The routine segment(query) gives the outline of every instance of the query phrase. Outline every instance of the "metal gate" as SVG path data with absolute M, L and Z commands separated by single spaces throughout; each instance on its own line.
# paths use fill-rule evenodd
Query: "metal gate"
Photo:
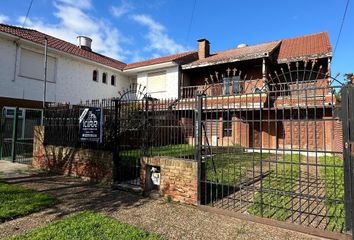
M 283 221 L 325 230 L 344 232 L 351 229 L 353 191 L 352 182 L 353 172 L 350 158 L 348 141 L 354 141 L 349 136 L 349 121 L 353 125 L 353 118 L 344 114 L 353 113 L 353 99 L 347 102 L 348 95 L 346 90 L 341 98 L 342 83 L 320 71 L 314 71 L 313 66 L 304 70 L 292 70 L 276 72 L 269 82 L 265 82 L 263 88 L 246 89 L 244 80 L 238 78 L 237 91 L 230 94 L 228 88 L 222 96 L 208 96 L 204 94 L 198 95 L 197 120 L 197 155 L 200 162 L 200 203 L 231 211 Z M 210 92 L 207 88 L 204 92 Z M 343 143 L 343 131 L 345 140 Z
M 0 122 L 0 159 L 8 160 L 20 163 L 31 164 L 32 160 L 34 126 L 41 125 L 42 121 L 42 110 L 36 109 L 31 109 L 11 107 L 3 107 Z
M 140 186 L 140 158 L 146 154 L 148 139 L 147 133 L 148 121 L 148 108 L 151 103 L 151 99 L 147 95 L 144 88 L 139 85 L 132 85 L 128 90 L 121 93 L 119 99 L 114 99 L 115 113 L 115 142 L 114 147 L 115 181 L 120 184 L 125 184 L 129 185 Z

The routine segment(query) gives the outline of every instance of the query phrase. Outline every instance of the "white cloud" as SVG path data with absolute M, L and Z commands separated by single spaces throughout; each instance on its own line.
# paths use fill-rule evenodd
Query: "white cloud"
M 54 14 L 59 20 L 57 24 L 49 24 L 44 22 L 39 19 L 27 19 L 26 26 L 67 41 L 76 44 L 76 37 L 79 35 L 84 35 L 93 39 L 92 46 L 93 50 L 107 56 L 121 60 L 126 60 L 127 54 L 121 47 L 122 43 L 130 41 L 122 35 L 118 29 L 112 26 L 110 22 L 102 18 L 96 18 L 89 15 L 87 9 L 92 6 L 89 0 L 80 1 L 66 0 L 60 0 L 53 3 L 56 10 Z M 17 20 L 21 23 L 23 22 L 23 17 L 21 17 Z
M 132 18 L 133 20 L 142 25 L 148 27 L 148 32 L 146 37 L 150 44 L 146 47 L 150 51 L 158 51 L 158 53 L 154 53 L 154 55 L 159 55 L 159 53 L 166 54 L 173 54 L 182 52 L 187 50 L 187 48 L 176 42 L 166 33 L 165 27 L 161 24 L 157 22 L 149 16 L 141 14 L 139 15 L 133 15 Z
M 126 0 L 121 0 L 121 4 L 117 6 L 112 6 L 110 10 L 111 10 L 112 14 L 116 17 L 120 17 L 131 11 L 134 8 L 132 4 Z
M 56 0 L 60 3 L 74 7 L 82 9 L 88 9 L 92 8 L 91 0 Z
M 5 15 L 1 14 L 0 15 L 0 23 L 6 23 L 9 19 L 9 17 Z

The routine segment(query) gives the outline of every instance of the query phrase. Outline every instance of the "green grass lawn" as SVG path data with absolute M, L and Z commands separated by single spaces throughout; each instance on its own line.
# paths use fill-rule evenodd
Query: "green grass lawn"
M 89 211 L 84 211 L 54 222 L 49 224 L 46 226 L 32 230 L 22 235 L 8 238 L 7 240 L 81 240 L 92 239 L 97 240 L 112 240 L 116 239 L 123 240 L 144 240 L 163 239 L 155 234 L 146 232 L 136 227 L 126 224 L 121 223 L 113 218 L 106 216 L 102 214 Z
M 17 217 L 26 215 L 40 210 L 53 205 L 58 201 L 55 198 L 47 194 L 38 192 L 34 190 L 26 188 L 11 184 L 0 182 L 0 223 Z
M 147 152 L 146 156 L 167 156 L 179 158 L 191 158 L 195 153 L 195 147 L 191 145 L 185 144 L 177 144 L 175 145 L 169 145 L 157 147 L 150 147 Z M 134 149 L 130 150 L 125 150 L 121 151 L 120 156 L 120 160 L 119 164 L 128 171 L 130 171 L 140 165 L 140 158 L 144 156 L 143 149 Z
M 212 181 L 212 182 L 225 184 L 234 185 L 239 183 L 247 178 L 247 172 L 252 172 L 255 168 L 259 167 L 261 163 L 260 159 L 267 160 L 270 156 L 274 156 L 276 155 L 266 153 L 262 153 L 262 156 L 260 153 L 244 152 L 236 152 L 232 153 L 216 154 L 213 158 L 207 159 L 206 164 L 206 177 L 207 181 Z
M 343 160 L 338 157 L 320 157 L 320 163 L 327 167 L 321 166 L 320 171 L 321 176 L 324 181 L 325 189 L 326 202 L 325 203 L 328 209 L 328 217 L 330 221 L 328 226 L 330 230 L 339 231 L 343 231 L 345 226 L 345 220 L 344 197 L 344 175 Z
M 285 220 L 290 217 L 292 213 L 291 210 L 292 198 L 291 194 L 296 186 L 299 179 L 299 165 L 297 165 L 304 157 L 300 155 L 284 155 L 283 162 L 278 162 L 276 171 L 273 167 L 273 171 L 262 180 L 262 192 L 258 192 L 255 196 L 252 204 L 247 208 L 248 212 L 254 215 L 261 216 L 278 220 Z

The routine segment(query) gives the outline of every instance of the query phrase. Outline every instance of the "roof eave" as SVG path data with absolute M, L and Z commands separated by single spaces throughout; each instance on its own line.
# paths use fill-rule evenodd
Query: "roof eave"
M 159 70 L 157 69 L 172 67 L 180 65 L 178 64 L 174 61 L 167 61 L 167 62 L 152 64 L 147 65 L 143 66 L 130 68 L 124 69 L 123 68 L 123 72 L 130 73 L 135 73 L 147 71 L 154 70 Z
M 277 60 L 277 62 L 278 64 L 283 63 L 294 62 L 306 60 L 310 60 L 314 59 L 325 58 L 332 57 L 332 52 L 326 52 L 328 53 L 312 54 L 306 55 L 294 57 L 286 58 L 282 58 Z
M 270 55 L 270 52 L 261 52 L 263 53 L 259 53 L 252 55 L 247 55 L 242 57 L 236 58 L 227 58 L 216 61 L 205 62 L 198 64 L 192 64 L 194 63 L 189 64 L 181 65 L 182 69 L 190 69 L 204 67 L 217 65 L 221 64 L 237 62 L 249 60 L 257 59 L 266 57 L 267 59 Z

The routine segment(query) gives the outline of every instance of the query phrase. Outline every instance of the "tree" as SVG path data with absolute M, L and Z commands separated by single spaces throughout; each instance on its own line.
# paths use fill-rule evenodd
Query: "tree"
M 352 73 L 347 73 L 343 75 L 346 79 L 348 81 L 347 85 L 349 82 L 354 83 L 354 74 Z
M 350 83 L 354 83 L 354 74 L 352 73 L 346 73 L 342 75 L 344 76 L 342 77 L 345 77 L 346 83 L 345 81 L 343 85 L 342 88 L 347 85 L 352 84 Z M 340 90 L 336 93 L 335 94 L 336 100 L 339 102 L 341 102 L 341 90 Z

